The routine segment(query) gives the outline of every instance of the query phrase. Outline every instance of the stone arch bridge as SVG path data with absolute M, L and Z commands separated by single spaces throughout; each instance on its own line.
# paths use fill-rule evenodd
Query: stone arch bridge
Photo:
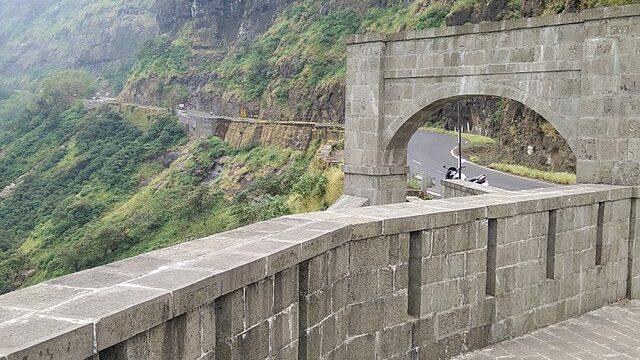
M 354 37 L 348 44 L 347 95 L 345 133 L 345 149 L 346 193 L 369 199 L 371 204 L 384 204 L 404 201 L 407 167 L 407 145 L 411 137 L 428 116 L 449 102 L 465 97 L 483 95 L 498 96 L 518 101 L 540 114 L 553 125 L 567 141 L 577 158 L 577 175 L 579 183 L 638 184 L 640 171 L 640 6 L 588 10 L 580 13 L 417 31 L 386 36 L 366 35 Z

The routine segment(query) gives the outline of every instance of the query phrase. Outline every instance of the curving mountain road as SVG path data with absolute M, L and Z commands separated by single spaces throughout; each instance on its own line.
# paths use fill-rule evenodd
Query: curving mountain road
M 441 194 L 440 181 L 444 176 L 444 172 L 443 165 L 450 166 L 457 166 L 457 158 L 451 154 L 452 150 L 457 147 L 457 137 L 420 130 L 414 134 L 409 144 L 408 155 L 408 162 L 412 174 L 423 174 L 435 177 L 436 187 L 430 190 L 436 193 Z M 555 186 L 557 185 L 529 179 L 492 170 L 469 163 L 465 163 L 463 173 L 469 177 L 473 177 L 482 174 L 487 174 L 490 186 L 509 190 L 522 190 Z M 457 156 L 457 149 L 455 153 Z

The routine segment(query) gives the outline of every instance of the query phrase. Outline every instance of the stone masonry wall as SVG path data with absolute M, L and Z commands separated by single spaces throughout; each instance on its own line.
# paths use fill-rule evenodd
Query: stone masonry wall
M 196 137 L 217 136 L 237 148 L 259 145 L 278 145 L 304 151 L 315 141 L 339 141 L 343 139 L 343 130 L 341 125 L 320 124 L 305 122 L 274 122 L 246 119 L 241 119 L 212 116 L 199 116 L 182 111 L 177 111 L 178 116 L 188 133 Z
M 359 35 L 351 38 L 348 48 L 346 92 L 345 145 L 345 194 L 368 198 L 373 205 L 405 201 L 399 190 L 404 187 L 403 178 L 406 174 L 407 146 L 413 134 L 434 113 L 449 103 L 476 96 L 497 96 L 517 101 L 548 120 L 568 143 L 577 159 L 577 177 L 579 183 L 595 183 L 637 185 L 640 168 L 640 126 L 637 115 L 640 105 L 640 5 L 585 10 L 579 13 L 415 31 L 386 35 Z
M 628 260 L 640 258 L 634 231 L 629 221 L 637 222 L 631 204 L 637 207 L 636 188 L 596 185 L 578 186 L 480 195 L 468 197 L 321 212 L 282 217 L 45 282 L 0 297 L 0 359 L 187 359 L 192 360 L 215 359 L 445 359 L 555 323 L 638 293 L 631 283 L 637 281 L 638 265 Z
M 441 181 L 442 191 L 442 195 L 444 199 L 449 198 L 471 196 L 477 195 L 497 193 L 502 193 L 506 191 L 504 190 L 489 186 L 485 186 L 473 183 L 468 181 L 462 180 L 451 180 L 443 179 Z

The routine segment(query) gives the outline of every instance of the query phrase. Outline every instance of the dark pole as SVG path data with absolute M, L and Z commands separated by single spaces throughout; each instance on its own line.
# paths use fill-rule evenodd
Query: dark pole
M 460 107 L 460 101 L 458 101 L 457 116 L 458 136 L 458 173 L 459 179 L 463 180 L 462 179 L 462 132 L 461 128 Z

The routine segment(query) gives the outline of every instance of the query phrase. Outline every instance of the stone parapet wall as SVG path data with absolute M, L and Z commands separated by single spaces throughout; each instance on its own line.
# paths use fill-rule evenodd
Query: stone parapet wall
M 0 359 L 316 359 L 393 359 L 411 356 L 419 359 L 446 358 L 537 329 L 622 299 L 629 293 L 637 297 L 638 265 L 628 259 L 640 259 L 640 252 L 630 220 L 638 189 L 600 185 L 578 186 L 349 209 L 282 217 L 45 282 L 0 297 Z
M 445 179 L 441 180 L 442 192 L 442 198 L 450 198 L 470 196 L 487 194 L 504 193 L 509 191 L 489 186 L 485 186 L 462 180 L 450 180 Z

